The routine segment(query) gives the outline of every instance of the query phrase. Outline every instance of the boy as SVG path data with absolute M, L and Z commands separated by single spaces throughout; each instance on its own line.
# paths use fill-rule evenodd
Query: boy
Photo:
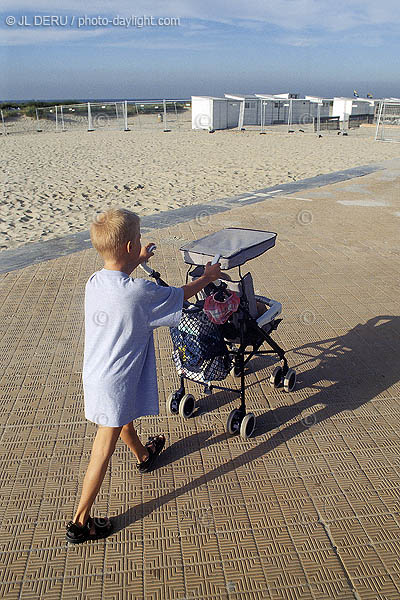
M 83 380 L 86 418 L 99 426 L 95 437 L 78 507 L 73 520 L 68 523 L 66 536 L 67 542 L 76 543 L 107 537 L 112 531 L 112 522 L 107 518 L 91 518 L 90 510 L 102 484 L 109 461 L 120 436 L 136 457 L 138 470 L 145 473 L 151 468 L 166 442 L 163 435 L 151 437 L 145 445 L 141 443 L 133 426 L 133 420 L 141 416 L 159 414 L 153 329 L 160 326 L 176 326 L 180 320 L 183 302 L 220 277 L 220 265 L 208 263 L 202 277 L 181 287 L 163 287 L 142 278 L 133 279 L 128 275 L 140 264 L 154 255 L 148 250 L 152 244 L 140 247 L 140 220 L 136 214 L 126 209 L 111 209 L 98 215 L 90 227 L 91 242 L 104 261 L 104 268 L 90 276 L 85 289 L 85 342 Z

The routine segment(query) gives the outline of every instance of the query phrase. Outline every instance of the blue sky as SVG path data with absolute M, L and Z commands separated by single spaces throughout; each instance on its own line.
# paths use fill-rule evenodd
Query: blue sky
M 376 96 L 400 96 L 400 2 L 396 0 L 272 0 L 202 0 L 165 0 L 159 1 L 99 0 L 94 7 L 83 1 L 73 0 L 63 4 L 58 0 L 37 0 L 33 11 L 31 0 L 2 0 L 0 16 L 0 67 L 2 75 L 0 99 L 137 98 L 184 98 L 200 94 L 220 95 L 226 92 L 275 93 L 288 91 L 326 96 L 351 95 L 356 88 L 362 96 L 369 92 Z M 97 18 L 144 16 L 179 18 L 179 26 L 127 27 L 95 24 Z M 68 25 L 34 25 L 47 16 L 61 16 L 68 19 Z M 24 15 L 29 26 L 6 25 L 6 16 L 20 21 Z M 93 25 L 77 27 L 78 19 L 87 16 Z

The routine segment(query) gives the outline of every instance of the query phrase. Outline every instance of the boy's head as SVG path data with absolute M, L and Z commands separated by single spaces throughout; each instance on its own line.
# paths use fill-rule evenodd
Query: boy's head
M 90 227 L 90 235 L 93 246 L 102 257 L 105 262 L 113 263 L 121 260 L 126 257 L 127 249 L 127 244 L 130 240 L 134 254 L 140 254 L 140 219 L 138 215 L 128 209 L 122 208 L 113 208 L 101 213 L 96 214 Z

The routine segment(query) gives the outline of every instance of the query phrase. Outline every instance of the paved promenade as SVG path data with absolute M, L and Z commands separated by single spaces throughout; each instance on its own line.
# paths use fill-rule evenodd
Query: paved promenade
M 331 183 L 261 192 L 195 209 L 190 221 L 147 223 L 143 241 L 155 241 L 158 248 L 152 263 L 173 286 L 183 284 L 186 271 L 178 246 L 229 225 L 277 231 L 277 246 L 246 265 L 253 275 L 257 292 L 282 302 L 284 320 L 274 336 L 288 351 L 289 364 L 298 372 L 298 386 L 292 394 L 270 388 L 268 379 L 276 360 L 271 356 L 252 359 L 247 377 L 247 406 L 257 417 L 255 436 L 247 441 L 224 433 L 228 414 L 238 403 L 235 392 L 218 391 L 208 396 L 193 382 L 188 387 L 198 400 L 198 412 L 189 420 L 167 414 L 164 400 L 179 384 L 171 359 L 171 345 L 168 329 L 157 330 L 156 341 L 160 395 L 160 416 L 142 419 L 138 431 L 142 438 L 164 431 L 168 442 L 154 473 L 139 475 L 128 449 L 119 440 L 93 514 L 111 516 L 117 532 L 106 540 L 68 547 L 65 541 L 65 524 L 74 514 L 96 427 L 84 419 L 81 377 L 84 335 L 84 286 L 90 275 L 103 266 L 92 247 L 74 248 L 48 261 L 51 244 L 46 245 L 46 255 L 23 266 L 24 254 L 19 251 L 19 268 L 13 267 L 11 250 L 0 252 L 0 480 L 0 598 L 12 599 L 175 600 L 400 600 L 400 234 L 400 160 L 385 164 L 365 175 Z M 225 384 L 234 387 L 237 382 L 229 377 Z

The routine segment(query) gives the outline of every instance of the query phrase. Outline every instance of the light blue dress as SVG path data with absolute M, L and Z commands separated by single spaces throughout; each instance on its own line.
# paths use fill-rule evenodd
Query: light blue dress
M 141 416 L 159 414 L 158 392 L 153 330 L 161 326 L 173 327 L 178 325 L 181 316 L 183 304 L 183 289 L 175 287 L 163 287 L 144 279 L 131 277 L 121 271 L 103 269 L 92 274 L 86 284 L 85 291 L 85 338 L 83 376 L 85 415 L 87 419 L 97 424 L 112 427 L 122 426 Z

